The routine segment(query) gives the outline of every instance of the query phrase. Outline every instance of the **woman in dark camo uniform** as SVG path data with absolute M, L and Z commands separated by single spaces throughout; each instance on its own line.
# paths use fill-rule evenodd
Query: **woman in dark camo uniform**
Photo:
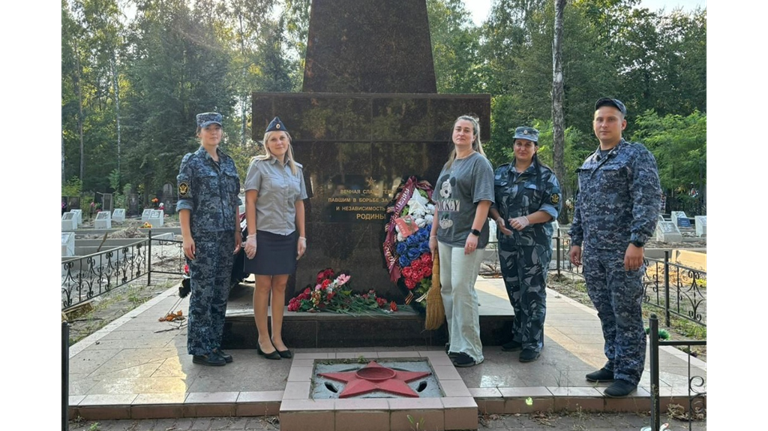
M 512 162 L 498 167 L 494 174 L 495 203 L 490 210 L 491 217 L 496 221 L 500 264 L 508 296 L 515 312 L 512 339 L 501 347 L 505 351 L 520 351 L 519 362 L 531 362 L 538 358 L 543 347 L 543 334 L 546 311 L 546 280 L 552 253 L 551 244 L 553 232 L 552 221 L 557 219 L 561 207 L 559 182 L 551 169 L 538 161 L 538 130 L 531 127 L 517 127 L 514 137 L 514 158 Z
M 197 135 L 200 139 L 201 145 L 198 151 L 184 155 L 177 178 L 179 194 L 177 206 L 183 240 L 183 250 L 189 266 L 191 291 L 189 313 L 187 350 L 193 357 L 193 363 L 205 365 L 220 366 L 233 361 L 232 356 L 220 350 L 230 284 L 230 278 L 235 254 L 239 251 L 242 239 L 239 227 L 240 181 L 233 160 L 219 149 L 222 133 L 222 117 L 220 113 L 208 112 L 197 115 Z

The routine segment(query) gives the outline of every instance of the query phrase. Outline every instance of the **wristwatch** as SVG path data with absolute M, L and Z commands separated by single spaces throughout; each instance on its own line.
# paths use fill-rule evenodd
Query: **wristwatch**
M 476 236 L 480 236 L 481 235 L 481 231 L 476 229 L 471 229 L 470 233 Z
M 631 245 L 632 244 L 637 247 L 640 248 L 644 247 L 645 243 L 637 240 L 633 241 L 631 241 Z

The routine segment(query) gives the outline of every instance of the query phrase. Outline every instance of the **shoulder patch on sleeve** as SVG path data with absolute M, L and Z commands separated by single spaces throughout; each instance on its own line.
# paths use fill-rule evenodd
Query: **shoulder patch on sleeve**
M 180 198 L 185 198 L 189 197 L 189 186 L 188 182 L 184 181 L 180 182 L 178 187 L 179 195 Z
M 550 200 L 552 204 L 556 204 L 559 202 L 560 198 L 559 194 L 555 193 L 551 195 Z

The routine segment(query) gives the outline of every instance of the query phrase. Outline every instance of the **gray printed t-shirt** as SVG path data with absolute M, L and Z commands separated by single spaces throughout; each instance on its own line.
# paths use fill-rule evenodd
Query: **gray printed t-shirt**
M 295 202 L 308 198 L 303 175 L 303 166 L 295 161 L 298 173 L 294 176 L 288 164 L 283 165 L 273 158 L 268 160 L 261 160 L 257 159 L 252 162 L 249 168 L 244 186 L 245 190 L 258 190 L 258 196 L 256 207 L 256 222 L 257 230 L 283 235 L 288 235 L 296 230 L 295 222 L 296 216 Z
M 438 210 L 438 219 L 434 222 L 438 223 L 438 241 L 456 247 L 464 247 L 467 237 L 470 233 L 475 216 L 477 205 L 481 200 L 487 200 L 494 203 L 494 175 L 492 167 L 488 159 L 479 153 L 474 153 L 463 159 L 456 159 L 450 167 L 444 167 L 439 176 L 433 194 L 433 199 Z M 489 240 L 489 227 L 487 217 L 483 224 L 478 242 L 478 248 L 485 248 Z

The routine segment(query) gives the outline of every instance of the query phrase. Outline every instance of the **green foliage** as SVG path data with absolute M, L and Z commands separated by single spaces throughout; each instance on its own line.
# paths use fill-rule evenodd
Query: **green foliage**
M 425 430 L 425 418 L 420 418 L 417 422 L 413 416 L 409 414 L 407 418 L 410 424 L 413 431 L 418 431 Z
M 433 57 L 438 93 L 473 93 L 483 91 L 478 78 L 478 69 L 481 62 L 479 55 L 479 31 L 472 23 L 470 13 L 465 9 L 463 0 L 427 0 L 427 11 L 429 19 Z
M 82 189 L 82 181 L 77 177 L 73 177 L 65 183 L 62 187 L 62 196 L 74 197 L 75 196 L 80 196 Z
M 631 141 L 639 141 L 646 145 L 656 158 L 662 187 L 668 190 L 688 190 L 691 183 L 702 186 L 706 185 L 707 138 L 706 131 L 706 115 L 696 111 L 687 116 L 683 116 L 671 114 L 661 117 L 653 111 L 647 111 L 637 118 L 635 130 L 631 137 Z

